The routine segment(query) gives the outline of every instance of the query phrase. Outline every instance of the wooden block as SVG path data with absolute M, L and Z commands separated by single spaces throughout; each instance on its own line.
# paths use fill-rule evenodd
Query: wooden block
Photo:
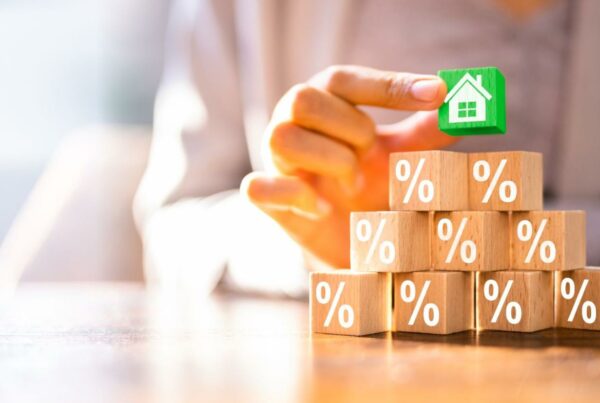
M 586 234 L 585 211 L 533 211 L 527 212 L 513 213 L 511 221 L 512 268 L 528 270 L 551 270 L 555 271 L 579 269 L 584 267 L 586 263 Z
M 391 307 L 391 286 L 390 275 L 385 273 L 361 273 L 348 270 L 338 270 L 334 272 L 315 272 L 310 274 L 310 300 L 311 328 L 312 332 L 358 336 L 382 332 L 389 330 L 389 322 Z
M 429 220 L 428 213 L 414 212 L 352 212 L 351 217 L 351 269 L 358 271 L 387 272 L 404 272 L 426 270 L 430 268 L 430 261 Z
M 557 276 L 555 286 L 555 309 L 556 319 L 555 324 L 557 327 L 581 329 L 596 330 L 600 330 L 600 318 L 598 320 L 597 309 L 600 304 L 600 267 L 587 267 L 584 269 L 556 273 Z
M 437 73 L 446 83 L 448 91 L 444 104 L 439 108 L 438 117 L 439 129 L 451 135 L 457 136 L 462 135 L 504 134 L 506 130 L 505 78 L 497 67 L 480 67 L 474 68 L 447 70 L 441 70 Z
M 394 153 L 390 155 L 389 175 L 390 181 L 389 204 L 391 210 L 431 211 L 468 210 L 468 191 L 467 154 L 444 151 L 420 151 L 418 152 L 408 152 Z
M 507 213 L 497 212 L 481 212 L 467 211 L 465 212 L 447 212 L 434 214 L 432 241 L 432 257 L 434 270 L 488 271 L 509 269 L 510 265 L 509 221 Z
M 477 273 L 476 304 L 477 326 L 479 330 L 496 330 L 526 332 L 531 332 L 553 327 L 553 280 L 552 273 L 537 271 L 500 271 Z
M 440 334 L 448 334 L 473 329 L 474 325 L 474 282 L 472 273 L 460 272 L 429 272 L 402 273 L 394 274 L 394 289 L 393 330 L 397 331 Z
M 516 151 L 511 152 L 476 153 L 469 154 L 468 161 L 469 187 L 469 198 L 470 210 L 524 211 L 529 210 L 541 210 L 543 206 L 543 177 L 542 154 L 529 152 Z

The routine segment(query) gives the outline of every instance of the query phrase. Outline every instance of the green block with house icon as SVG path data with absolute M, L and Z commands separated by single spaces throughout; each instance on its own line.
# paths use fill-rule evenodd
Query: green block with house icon
M 506 130 L 505 78 L 497 67 L 480 67 L 474 68 L 447 70 L 441 70 L 437 73 L 447 84 L 448 92 L 443 104 L 438 110 L 439 126 L 440 130 L 453 136 L 491 134 L 504 134 Z

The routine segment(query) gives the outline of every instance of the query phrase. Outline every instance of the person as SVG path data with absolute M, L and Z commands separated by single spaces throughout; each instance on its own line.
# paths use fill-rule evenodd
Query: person
M 544 153 L 544 192 L 555 207 L 587 209 L 589 261 L 600 262 L 599 245 L 600 181 L 582 172 L 598 172 L 599 141 L 593 130 L 597 126 L 598 80 L 592 80 L 600 58 L 594 39 L 600 32 L 594 18 L 600 13 L 598 3 L 542 0 L 525 2 L 508 0 L 438 2 L 434 0 L 410 1 L 231 1 L 181 0 L 175 4 L 170 24 L 164 79 L 156 99 L 154 136 L 149 163 L 134 203 L 136 219 L 144 241 L 147 280 L 190 288 L 194 293 L 208 293 L 218 285 L 240 290 L 302 295 L 307 289 L 307 270 L 349 267 L 349 211 L 387 210 L 388 156 L 393 151 L 447 148 L 464 151 L 531 150 Z M 437 130 L 436 109 L 442 104 L 448 88 L 434 73 L 439 69 L 490 65 L 499 67 L 506 77 L 508 134 L 501 136 L 471 136 L 460 141 Z M 242 198 L 237 190 L 242 178 Z M 261 215 L 246 200 L 261 210 Z

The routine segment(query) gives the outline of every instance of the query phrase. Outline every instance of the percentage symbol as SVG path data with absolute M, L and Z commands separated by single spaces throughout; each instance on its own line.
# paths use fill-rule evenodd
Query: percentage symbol
M 511 301 L 505 304 L 513 284 L 513 280 L 508 280 L 506 286 L 503 291 L 497 306 L 492 316 L 491 323 L 497 323 L 499 317 L 505 305 L 506 304 L 505 314 L 508 322 L 514 325 L 520 323 L 522 316 L 522 308 L 517 302 Z M 495 280 L 491 279 L 485 282 L 484 287 L 484 297 L 491 302 L 498 300 L 499 292 L 499 285 Z
M 354 324 L 354 311 L 351 306 L 347 304 L 343 304 L 338 307 L 339 302 L 345 286 L 345 281 L 340 281 L 339 285 L 331 302 L 331 286 L 326 281 L 322 281 L 317 284 L 315 292 L 316 292 L 316 299 L 318 303 L 325 305 L 331 303 L 326 317 L 324 323 L 324 327 L 329 327 L 337 308 L 339 325 L 348 330 Z
M 548 219 L 542 219 L 536 233 L 534 234 L 533 225 L 531 221 L 527 220 L 521 220 L 517 227 L 517 234 L 519 241 L 526 242 L 533 240 L 524 261 L 526 263 L 530 263 L 533 257 L 535 250 L 539 247 L 539 251 L 540 259 L 546 264 L 554 262 L 556 258 L 556 247 L 553 241 L 547 240 L 543 241 L 540 245 L 540 240 L 548 222 Z
M 410 179 L 409 185 L 402 202 L 406 205 L 410 200 L 414 191 L 415 187 L 418 187 L 417 192 L 419 200 L 424 203 L 428 203 L 432 201 L 434 197 L 434 186 L 432 180 L 424 179 L 419 181 L 421 173 L 425 163 L 425 158 L 420 158 L 414 173 L 411 179 L 411 163 L 407 160 L 399 160 L 396 165 L 395 171 L 396 177 L 399 181 L 404 182 L 408 181 Z
M 471 264 L 476 260 L 477 254 L 477 250 L 475 242 L 472 240 L 463 240 L 461 243 L 462 236 L 468 221 L 468 217 L 463 217 L 460 223 L 459 227 L 453 240 L 449 251 L 445 260 L 446 263 L 450 263 L 454 257 L 459 244 L 460 243 L 460 257 L 463 262 L 467 264 Z M 451 220 L 447 218 L 443 218 L 438 223 L 437 232 L 439 238 L 443 241 L 449 241 L 453 235 L 453 225 Z
M 356 228 L 356 233 L 357 239 L 361 242 L 369 242 L 369 248 L 365 259 L 365 263 L 370 263 L 377 248 L 378 250 L 379 260 L 384 264 L 388 265 L 395 261 L 396 253 L 394 244 L 390 241 L 381 241 L 381 237 L 386 223 L 386 219 L 381 219 L 374 235 L 373 236 L 372 226 L 369 220 L 365 219 L 362 219 L 358 221 Z
M 581 305 L 581 312 L 583 321 L 588 324 L 593 324 L 596 319 L 596 306 L 592 301 L 588 300 Z M 567 319 L 568 323 L 573 321 L 581 303 L 587 287 L 589 283 L 589 279 L 584 279 L 578 292 L 574 304 Z M 561 282 L 561 296 L 567 300 L 571 300 L 575 297 L 576 287 L 574 280 L 570 278 L 564 278 Z
M 439 307 L 433 303 L 427 303 L 423 308 L 422 313 L 425 324 L 430 327 L 433 327 L 439 324 L 440 316 Z M 419 295 L 408 322 L 408 326 L 413 326 L 418 316 L 431 283 L 431 280 L 426 280 L 422 289 Z M 416 287 L 414 282 L 410 280 L 404 280 L 400 287 L 400 296 L 402 300 L 407 303 L 411 303 L 415 301 L 416 295 Z
M 507 180 L 500 183 L 498 191 L 501 202 L 510 203 L 515 201 L 517 196 L 517 187 L 514 181 Z M 473 166 L 473 177 L 478 182 L 487 182 L 491 176 L 491 168 L 489 162 L 485 160 L 478 160 Z M 494 191 L 498 185 L 499 180 L 507 163 L 507 159 L 502 159 L 496 170 L 486 191 L 482 200 L 484 204 L 488 203 Z

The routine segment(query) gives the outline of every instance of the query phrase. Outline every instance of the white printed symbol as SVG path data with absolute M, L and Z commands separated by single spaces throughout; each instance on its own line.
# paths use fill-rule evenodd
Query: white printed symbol
M 465 240 L 461 242 L 462 236 L 468 221 L 468 217 L 464 217 L 461 221 L 448 253 L 444 262 L 449 264 L 452 260 L 455 254 L 459 244 L 460 244 L 460 257 L 463 262 L 467 264 L 473 263 L 477 257 L 477 250 L 475 242 L 472 240 Z M 447 218 L 443 218 L 438 222 L 437 233 L 440 240 L 445 241 L 451 240 L 453 235 L 453 225 L 451 220 Z
M 534 254 L 539 244 L 539 254 L 541 261 L 547 264 L 552 263 L 556 260 L 556 245 L 551 240 L 546 240 L 540 243 L 540 240 L 549 219 L 542 219 L 535 235 L 533 233 L 533 225 L 530 220 L 521 220 L 517 226 L 517 236 L 520 241 L 524 242 L 532 241 L 528 252 L 523 263 L 531 263 Z
M 420 175 L 426 161 L 425 158 L 420 158 L 414 173 L 411 178 L 411 163 L 407 160 L 400 160 L 396 163 L 395 170 L 396 177 L 399 181 L 404 182 L 408 181 L 410 179 L 409 185 L 403 199 L 403 204 L 407 204 L 409 202 L 416 187 L 419 200 L 424 203 L 428 203 L 432 201 L 434 197 L 434 186 L 431 180 L 426 179 L 420 180 Z
M 520 323 L 522 316 L 522 308 L 517 302 L 511 301 L 505 304 L 513 284 L 513 280 L 508 280 L 506 286 L 503 291 L 497 306 L 492 316 L 491 323 L 497 323 L 499 317 L 505 305 L 506 304 L 505 314 L 508 322 L 514 325 Z M 485 282 L 484 287 L 484 295 L 485 299 L 491 302 L 498 300 L 499 292 L 499 285 L 495 280 L 491 279 Z
M 466 73 L 450 91 L 445 98 L 445 103 L 449 103 L 449 123 L 478 122 L 486 120 L 486 102 L 492 99 L 492 95 L 483 87 L 481 75 L 477 75 L 475 79 L 470 73 Z
M 332 302 L 331 301 L 331 286 L 326 281 L 322 281 L 317 284 L 315 291 L 316 300 L 320 304 L 325 305 L 331 303 L 329 307 L 327 315 L 323 324 L 326 328 L 330 326 L 333 317 L 335 313 L 345 286 L 345 281 L 340 281 Z M 342 304 L 337 311 L 338 315 L 338 322 L 343 328 L 348 329 L 354 324 L 354 312 L 351 306 L 347 304 Z
M 505 203 L 510 203 L 515 201 L 517 196 L 517 187 L 514 181 L 507 180 L 500 183 L 499 189 L 498 189 L 500 200 Z M 473 170 L 472 174 L 474 179 L 478 182 L 487 182 L 491 176 L 491 168 L 489 162 L 485 160 L 478 160 L 473 166 Z M 493 192 L 497 186 L 501 175 L 507 163 L 507 159 L 502 159 L 497 169 L 494 174 L 481 202 L 487 204 L 492 196 Z
M 592 301 L 588 300 L 581 304 L 584 294 L 589 283 L 589 279 L 584 279 L 575 300 L 567 320 L 569 322 L 573 322 L 580 305 L 581 305 L 581 313 L 583 321 L 588 324 L 593 324 L 596 319 L 596 306 Z M 575 297 L 576 287 L 575 282 L 570 278 L 564 278 L 561 282 L 561 296 L 567 300 L 571 300 Z
M 439 324 L 440 316 L 439 307 L 433 303 L 427 303 L 423 308 L 422 313 L 425 324 L 430 327 L 433 327 Z M 414 325 L 423 305 L 424 300 L 426 296 L 431 283 L 431 281 L 427 279 L 419 295 L 408 322 L 409 327 Z M 401 300 L 407 303 L 411 303 L 415 301 L 416 297 L 416 287 L 414 282 L 410 280 L 404 280 L 400 287 L 400 296 Z
M 379 262 L 388 265 L 394 262 L 396 255 L 396 250 L 394 244 L 390 241 L 382 241 L 381 238 L 386 223 L 386 219 L 381 219 L 379 223 L 375 234 L 373 235 L 372 227 L 370 221 L 366 219 L 360 219 L 356 226 L 356 237 L 361 242 L 369 242 L 369 246 L 366 258 L 365 259 L 365 263 L 370 263 L 377 249 L 378 251 Z

